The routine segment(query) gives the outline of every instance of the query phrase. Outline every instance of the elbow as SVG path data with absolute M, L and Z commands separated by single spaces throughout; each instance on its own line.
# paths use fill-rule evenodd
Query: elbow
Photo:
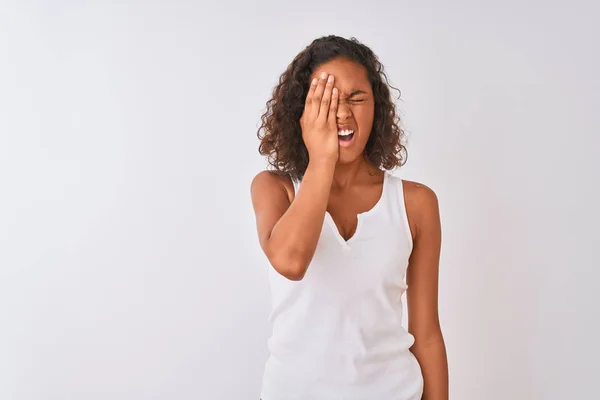
M 283 276 L 289 280 L 294 281 L 300 281 L 304 278 L 306 271 L 306 270 L 302 271 L 301 269 L 290 269 L 286 270 L 280 270 L 279 273 Z
M 306 260 L 302 253 L 294 251 L 289 251 L 285 252 L 281 251 L 271 257 L 271 265 L 279 274 L 291 281 L 301 281 L 305 275 L 309 264 Z

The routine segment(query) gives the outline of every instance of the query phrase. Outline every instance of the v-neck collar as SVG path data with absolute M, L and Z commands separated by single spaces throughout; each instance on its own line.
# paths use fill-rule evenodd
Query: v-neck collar
M 388 183 L 388 171 L 383 171 L 384 173 L 382 189 L 380 197 L 372 208 L 362 213 L 358 213 L 356 217 L 357 221 L 357 225 L 354 234 L 347 240 L 344 239 L 339 230 L 331 214 L 327 210 L 326 213 L 325 218 L 328 224 L 332 230 L 334 235 L 339 243 L 343 249 L 347 250 L 351 250 L 351 245 L 359 236 L 361 230 L 363 218 L 366 215 L 374 213 L 380 206 L 383 202 L 386 195 Z

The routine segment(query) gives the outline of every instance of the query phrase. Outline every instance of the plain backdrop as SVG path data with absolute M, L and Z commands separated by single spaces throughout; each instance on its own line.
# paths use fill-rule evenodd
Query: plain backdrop
M 329 34 L 359 38 L 379 55 L 393 84 L 403 92 L 398 105 L 408 137 L 408 163 L 394 174 L 429 185 L 439 195 L 444 241 L 440 266 L 440 314 L 449 356 L 452 400 L 549 400 L 591 398 L 597 394 L 599 350 L 600 147 L 599 6 L 592 1 L 428 1 L 260 2 L 0 0 L 0 400 L 257 399 L 267 350 L 269 305 L 268 264 L 258 247 L 249 190 L 250 181 L 266 164 L 257 151 L 256 129 L 274 85 L 293 57 L 315 38 Z

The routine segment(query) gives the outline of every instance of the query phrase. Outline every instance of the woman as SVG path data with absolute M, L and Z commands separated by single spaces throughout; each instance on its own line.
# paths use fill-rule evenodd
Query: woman
M 282 75 L 264 114 L 259 132 L 261 154 L 268 156 L 273 171 L 260 172 L 253 180 L 251 190 L 260 244 L 271 265 L 272 313 L 273 334 L 269 341 L 270 356 L 264 371 L 262 400 L 328 400 L 332 399 L 393 400 L 444 400 L 448 398 L 448 377 L 446 353 L 438 317 L 438 270 L 441 240 L 441 232 L 437 196 L 425 185 L 397 178 L 387 171 L 404 164 L 403 136 L 382 65 L 370 49 L 356 40 L 329 36 L 316 40 L 297 56 Z M 402 295 L 406 289 L 409 319 L 408 331 L 402 327 Z

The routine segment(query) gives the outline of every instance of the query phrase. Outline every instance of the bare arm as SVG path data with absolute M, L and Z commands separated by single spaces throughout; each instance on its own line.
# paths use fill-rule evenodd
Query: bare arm
M 415 336 L 415 343 L 411 350 L 418 360 L 422 370 L 425 383 L 424 387 L 423 400 L 447 400 L 449 396 L 448 369 L 446 351 L 438 316 L 438 288 L 439 262 L 441 246 L 441 227 L 437 197 L 433 191 L 426 186 L 413 182 L 407 182 L 407 208 L 412 219 L 411 229 L 414 225 L 414 244 L 407 273 L 407 279 L 408 331 Z
M 314 254 L 324 219 L 332 183 L 334 170 L 339 154 L 339 146 L 336 120 L 337 116 L 338 96 L 333 77 L 326 74 L 312 81 L 306 100 L 303 114 L 300 120 L 303 140 L 309 153 L 309 164 L 304 174 L 301 188 L 291 203 L 284 184 L 285 179 L 265 171 L 258 174 L 252 182 L 251 192 L 260 244 L 271 264 L 280 274 L 292 280 L 299 280 L 303 278 Z
M 256 217 L 259 240 L 261 246 L 272 266 L 282 275 L 292 280 L 298 280 L 302 279 L 314 254 L 324 219 L 333 175 L 334 164 L 325 162 L 310 164 L 305 174 L 302 185 L 291 204 L 280 178 L 269 172 L 264 171 L 257 175 L 252 184 L 252 199 Z

